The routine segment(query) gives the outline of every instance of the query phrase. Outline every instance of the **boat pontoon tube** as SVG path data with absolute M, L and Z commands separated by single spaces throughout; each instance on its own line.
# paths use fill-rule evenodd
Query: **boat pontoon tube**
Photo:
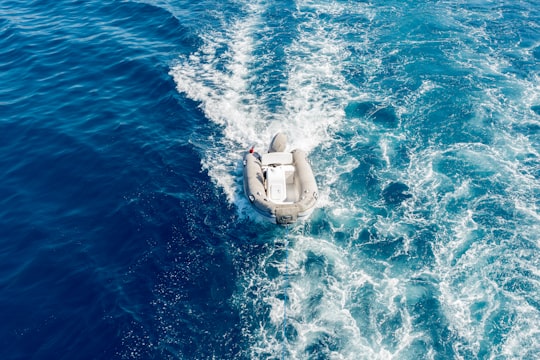
M 285 146 L 282 139 L 276 136 L 272 142 L 269 153 L 261 155 L 251 151 L 244 156 L 244 191 L 255 209 L 263 216 L 278 224 L 289 224 L 294 223 L 299 219 L 305 219 L 313 212 L 318 196 L 316 182 L 305 152 L 298 149 L 291 152 L 283 152 Z

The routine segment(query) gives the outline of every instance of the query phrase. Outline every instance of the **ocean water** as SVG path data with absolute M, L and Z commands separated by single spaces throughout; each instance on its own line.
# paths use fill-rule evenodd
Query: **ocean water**
M 0 12 L 0 359 L 540 359 L 540 3 L 532 0 L 356 0 L 202 0 L 84 1 L 2 0 Z M 308 151 L 320 192 L 318 207 L 307 222 L 285 228 L 254 219 L 242 192 L 241 161 L 243 152 L 252 145 L 263 152 L 275 131 L 287 133 L 291 146 Z

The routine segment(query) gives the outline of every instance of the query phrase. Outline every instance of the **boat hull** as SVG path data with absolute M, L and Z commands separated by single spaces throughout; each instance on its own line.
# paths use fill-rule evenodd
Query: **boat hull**
M 247 197 L 256 211 L 265 218 L 274 223 L 283 225 L 292 224 L 309 217 L 315 208 L 318 197 L 318 191 L 316 182 L 305 152 L 297 149 L 289 153 L 283 152 L 275 152 L 266 154 L 262 156 L 256 152 L 247 152 L 244 158 L 244 190 Z M 271 179 L 270 174 L 279 173 L 277 180 Z M 283 161 L 278 159 L 292 159 Z

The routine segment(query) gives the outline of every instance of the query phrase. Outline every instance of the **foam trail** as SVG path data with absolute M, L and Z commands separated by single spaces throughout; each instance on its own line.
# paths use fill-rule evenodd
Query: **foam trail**
M 447 230 L 451 240 L 442 238 L 441 247 L 436 253 L 441 276 L 442 300 L 452 326 L 464 340 L 456 352 L 461 355 L 489 353 L 512 357 L 519 356 L 527 357 L 540 351 L 538 346 L 540 309 L 532 294 L 540 292 L 539 262 L 533 254 L 540 246 L 538 239 L 538 201 L 532 200 L 540 194 L 540 182 L 537 176 L 540 160 L 537 138 L 529 130 L 530 126 L 538 126 L 538 117 L 531 113 L 531 104 L 539 100 L 538 73 L 522 77 L 511 71 L 514 48 L 492 52 L 484 47 L 500 35 L 489 33 L 484 27 L 470 26 L 468 20 L 479 16 L 473 11 L 459 15 L 460 24 L 466 24 L 467 31 L 483 35 L 470 39 L 471 49 L 465 49 L 458 60 L 464 66 L 473 68 L 482 89 L 475 99 L 479 105 L 472 123 L 474 129 L 489 128 L 490 144 L 461 144 L 439 156 L 439 160 L 448 159 L 459 162 L 472 172 L 468 180 L 453 177 L 452 181 L 460 185 L 459 190 L 448 194 L 440 209 L 440 216 L 448 218 L 448 211 L 454 201 L 464 202 L 463 210 L 448 219 Z M 485 335 L 495 328 L 503 334 L 500 339 L 491 339 Z M 518 31 L 514 21 L 506 24 L 510 31 Z M 496 85 L 482 79 L 497 78 Z M 524 58 L 533 56 L 527 52 L 523 52 Z M 496 341 L 495 346 L 490 346 L 489 341 Z
M 327 10 L 299 4 L 295 17 L 302 19 L 301 30 L 290 44 L 283 49 L 288 56 L 284 59 L 283 70 L 284 75 L 274 81 L 287 81 L 276 87 L 281 89 L 270 94 L 259 94 L 258 87 L 261 78 L 275 78 L 271 70 L 266 70 L 273 59 L 254 56 L 273 38 L 264 25 L 270 4 L 261 1 L 243 4 L 245 15 L 228 23 L 224 18 L 224 29 L 203 34 L 204 46 L 188 57 L 180 59 L 171 70 L 179 91 L 199 103 L 207 118 L 221 127 L 223 137 L 214 139 L 212 143 L 205 144 L 203 166 L 218 185 L 223 188 L 231 203 L 235 203 L 241 208 L 245 205 L 239 184 L 238 164 L 241 158 L 241 151 L 253 144 L 264 152 L 273 134 L 281 130 L 288 134 L 291 148 L 300 147 L 309 152 L 321 144 L 331 141 L 334 131 L 344 117 L 344 103 L 349 87 L 342 75 L 342 64 L 347 53 L 346 44 L 333 35 L 340 28 L 325 29 L 325 23 L 313 20 L 312 14 Z M 271 104 L 280 102 L 284 105 L 277 108 Z M 337 7 L 331 11 L 345 11 Z
M 199 103 L 206 116 L 223 129 L 223 139 L 215 139 L 216 143 L 210 143 L 204 150 L 203 166 L 216 183 L 224 189 L 230 201 L 234 202 L 237 196 L 234 176 L 238 162 L 241 157 L 238 151 L 245 148 L 259 138 L 258 133 L 265 123 L 264 109 L 249 91 L 249 84 L 253 75 L 250 71 L 250 65 L 253 60 L 252 53 L 256 45 L 253 36 L 261 20 L 261 12 L 265 9 L 258 1 L 245 5 L 245 15 L 227 23 L 227 19 L 221 19 L 225 28 L 201 35 L 204 45 L 195 53 L 186 58 L 181 59 L 171 70 L 179 91 Z
M 405 278 L 389 276 L 381 281 L 377 280 L 379 266 L 365 270 L 365 256 L 323 237 L 291 234 L 289 289 L 286 350 L 289 358 L 297 359 L 315 356 L 340 359 L 366 358 L 373 359 L 401 358 L 416 342 L 426 336 L 422 330 L 418 331 L 412 328 L 409 309 L 396 305 L 405 289 L 398 286 Z M 287 49 L 288 82 L 282 100 L 287 118 L 287 125 L 308 135 L 303 147 L 315 148 L 337 131 L 341 131 L 347 103 L 365 96 L 361 90 L 352 86 L 343 75 L 345 68 L 350 60 L 349 43 L 342 38 L 354 31 L 348 25 L 327 20 L 347 14 L 369 19 L 372 15 L 370 8 L 349 4 L 318 4 L 311 2 L 297 2 L 295 15 L 300 31 Z M 278 249 L 271 252 L 244 277 L 251 280 L 246 285 L 245 294 L 256 294 L 252 303 L 245 307 L 246 314 L 261 309 L 269 308 L 268 319 L 255 328 L 246 323 L 247 332 L 254 344 L 247 355 L 252 358 L 279 357 L 282 350 L 281 328 L 284 303 L 280 297 L 284 268 L 282 255 Z M 322 158 L 314 166 L 324 170 L 323 181 L 329 184 L 358 167 L 359 163 L 355 157 L 342 152 L 339 141 L 332 140 L 322 146 L 332 152 L 332 157 Z M 343 218 L 349 216 L 355 224 L 362 215 L 363 209 L 356 206 L 362 200 L 353 196 L 352 205 L 342 212 L 341 206 L 350 206 L 352 200 L 336 190 L 334 200 L 322 200 L 333 212 L 335 224 L 347 222 Z M 381 333 L 379 319 L 390 319 L 404 326 L 390 332 L 396 336 Z M 343 160 L 336 164 L 335 156 Z M 366 142 L 359 134 L 359 141 Z M 359 128 L 366 127 L 358 122 Z M 270 277 L 266 274 L 277 274 Z
M 253 143 L 264 150 L 272 134 L 280 130 L 287 132 L 293 144 L 311 151 L 314 169 L 321 189 L 320 210 L 306 227 L 306 235 L 299 229 L 291 234 L 286 339 L 282 339 L 284 268 L 283 248 L 270 247 L 244 271 L 237 300 L 251 346 L 244 355 L 250 358 L 280 358 L 284 342 L 289 358 L 373 359 L 470 358 L 521 357 L 538 353 L 540 273 L 536 255 L 538 248 L 540 144 L 537 135 L 538 117 L 533 108 L 539 101 L 538 72 L 519 74 L 512 65 L 514 48 L 493 46 L 499 42 L 484 24 L 511 23 L 503 19 L 504 11 L 491 12 L 481 6 L 448 6 L 448 2 L 422 3 L 387 3 L 383 6 L 336 1 L 320 2 L 297 1 L 278 30 L 266 25 L 273 5 L 266 2 L 243 3 L 244 15 L 225 23 L 224 30 L 202 34 L 204 46 L 171 70 L 180 91 L 200 103 L 206 117 L 221 128 L 221 135 L 203 142 L 203 166 L 236 206 L 243 207 L 238 169 L 242 149 Z M 264 50 L 267 43 L 278 44 L 283 56 L 278 62 Z M 535 63 L 533 47 L 523 52 L 530 65 Z M 279 33 L 286 32 L 288 41 L 282 42 Z

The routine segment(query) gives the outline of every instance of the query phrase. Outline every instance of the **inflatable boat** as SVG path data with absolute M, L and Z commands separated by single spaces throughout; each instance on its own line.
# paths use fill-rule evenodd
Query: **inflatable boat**
M 243 180 L 245 193 L 255 210 L 264 217 L 274 223 L 283 225 L 290 224 L 306 219 L 314 210 L 318 197 L 317 185 L 305 152 L 298 149 L 289 152 L 285 151 L 287 144 L 287 138 L 285 134 L 279 132 L 272 140 L 268 152 L 261 155 L 252 148 L 245 154 L 243 164 Z

